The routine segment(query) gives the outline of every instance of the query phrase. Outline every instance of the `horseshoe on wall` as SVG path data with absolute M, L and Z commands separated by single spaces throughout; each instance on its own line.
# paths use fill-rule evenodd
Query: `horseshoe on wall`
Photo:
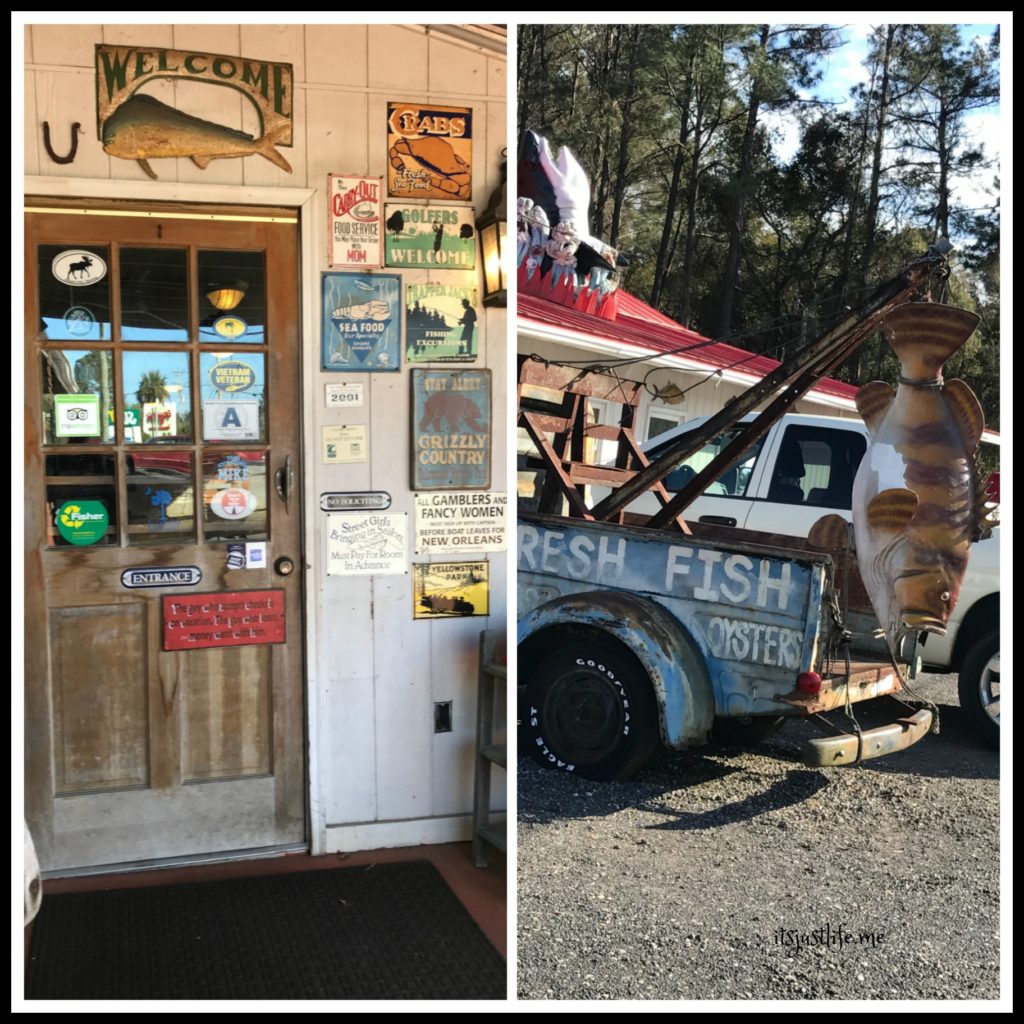
M 63 157 L 58 156 L 54 151 L 51 144 L 49 122 L 43 121 L 43 142 L 47 153 L 53 162 L 64 165 L 72 163 L 77 155 L 78 135 L 81 130 L 80 122 L 74 122 L 71 127 L 71 146 L 68 155 Z

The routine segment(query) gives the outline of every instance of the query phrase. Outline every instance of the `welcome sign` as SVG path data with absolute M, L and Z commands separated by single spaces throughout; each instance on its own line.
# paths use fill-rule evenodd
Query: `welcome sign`
M 386 266 L 399 268 L 446 270 L 475 270 L 476 237 L 473 208 L 464 207 L 411 206 L 406 204 L 387 204 L 386 209 Z
M 166 78 L 202 81 L 229 86 L 242 92 L 257 106 L 264 135 L 273 134 L 276 144 L 292 146 L 293 112 L 293 65 L 235 56 L 149 47 L 136 47 L 99 44 L 95 47 L 98 128 L 101 138 L 103 123 L 141 87 L 156 79 Z

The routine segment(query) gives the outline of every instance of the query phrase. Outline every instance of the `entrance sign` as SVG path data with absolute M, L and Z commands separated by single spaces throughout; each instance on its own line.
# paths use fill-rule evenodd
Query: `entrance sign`
M 152 567 L 125 570 L 121 576 L 122 585 L 127 588 L 157 588 L 177 586 L 195 586 L 202 580 L 202 571 L 196 566 L 179 566 L 177 567 Z

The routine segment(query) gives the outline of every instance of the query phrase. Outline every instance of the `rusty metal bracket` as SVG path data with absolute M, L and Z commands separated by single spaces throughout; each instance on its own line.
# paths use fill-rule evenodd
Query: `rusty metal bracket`
M 68 155 L 63 157 L 57 155 L 52 148 L 49 121 L 43 121 L 43 143 L 47 153 L 53 162 L 62 165 L 71 164 L 75 159 L 77 154 L 78 136 L 81 131 L 81 126 L 80 122 L 74 122 L 71 127 L 71 143 Z

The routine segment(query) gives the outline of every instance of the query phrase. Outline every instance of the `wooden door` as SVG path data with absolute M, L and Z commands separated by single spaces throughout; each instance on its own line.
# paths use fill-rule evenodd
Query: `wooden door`
M 45 871 L 297 844 L 305 839 L 301 510 L 297 474 L 300 438 L 297 218 L 295 211 L 147 206 L 45 209 L 52 200 L 26 202 L 26 478 L 26 812 Z

